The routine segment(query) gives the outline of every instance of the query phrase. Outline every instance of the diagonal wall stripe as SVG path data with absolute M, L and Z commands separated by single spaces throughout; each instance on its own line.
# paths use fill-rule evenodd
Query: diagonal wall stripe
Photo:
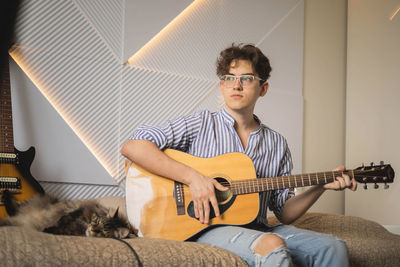
M 87 199 L 91 199 L 106 196 L 124 196 L 124 191 L 117 186 L 94 185 L 80 184 L 57 183 L 47 182 L 40 182 L 41 185 L 46 193 L 52 196 L 56 197 L 61 200 Z
M 98 0 L 94 5 L 92 1 L 86 0 L 72 0 L 79 8 L 83 13 L 87 19 L 93 26 L 93 28 L 97 31 L 104 42 L 110 49 L 120 64 L 122 61 L 122 47 L 123 39 L 122 41 L 123 21 L 122 21 L 124 10 L 124 5 L 123 1 L 119 0 Z
M 18 15 L 18 21 L 16 25 L 16 34 L 18 44 L 22 46 L 26 46 L 32 49 L 38 49 L 53 53 L 71 56 L 75 58 L 90 58 L 97 61 L 108 62 L 115 60 L 112 54 L 95 31 L 88 22 L 82 15 L 78 8 L 71 1 L 28 1 L 26 0 L 21 3 L 22 8 Z

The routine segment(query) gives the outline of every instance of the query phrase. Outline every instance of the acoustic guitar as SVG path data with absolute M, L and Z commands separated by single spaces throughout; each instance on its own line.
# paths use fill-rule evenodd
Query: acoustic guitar
M 9 67 L 7 63 L 1 78 L 0 97 L 0 200 L 2 199 L 2 191 L 7 190 L 13 194 L 18 201 L 25 201 L 38 193 L 44 194 L 43 189 L 30 173 L 30 169 L 35 153 L 34 147 L 30 147 L 27 151 L 21 152 L 14 147 L 13 128 L 10 83 Z M 0 201 L 0 218 L 8 216 L 8 214 L 3 203 Z
M 193 202 L 187 186 L 169 179 L 161 177 L 149 172 L 137 165 L 128 161 L 125 162 L 125 170 L 127 174 L 127 202 L 131 207 L 129 217 L 131 222 L 139 231 L 140 235 L 151 238 L 163 238 L 181 241 L 187 239 L 211 225 L 223 224 L 236 225 L 243 225 L 252 222 L 257 216 L 259 209 L 259 196 L 255 193 L 271 190 L 327 184 L 334 181 L 336 177 L 346 174 L 360 183 L 374 183 L 376 187 L 380 183 L 385 183 L 386 188 L 388 183 L 392 183 L 395 175 L 390 165 L 364 166 L 352 170 L 323 172 L 270 178 L 256 178 L 256 173 L 251 159 L 243 153 L 230 153 L 212 158 L 199 158 L 179 151 L 167 149 L 165 153 L 174 159 L 195 169 L 204 175 L 214 178 L 223 185 L 230 189 L 224 192 L 216 190 L 216 194 L 221 215 L 217 218 L 211 210 L 209 224 L 203 224 L 195 217 Z

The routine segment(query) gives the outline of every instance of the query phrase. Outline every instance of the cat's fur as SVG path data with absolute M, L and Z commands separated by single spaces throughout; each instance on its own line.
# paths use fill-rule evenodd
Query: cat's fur
M 16 226 L 20 226 L 33 229 L 44 232 L 62 235 L 74 235 L 96 237 L 105 237 L 126 238 L 133 232 L 127 220 L 118 214 L 118 209 L 111 211 L 93 200 L 58 201 L 57 199 L 47 195 L 37 195 L 25 202 L 21 203 L 16 202 L 10 193 L 4 191 L 2 199 L 8 210 L 12 211 L 12 216 L 0 219 L 0 226 L 11 225 Z

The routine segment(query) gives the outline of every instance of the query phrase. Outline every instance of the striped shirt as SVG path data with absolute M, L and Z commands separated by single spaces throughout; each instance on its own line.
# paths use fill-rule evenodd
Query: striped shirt
M 191 115 L 182 116 L 173 121 L 167 121 L 162 125 L 158 127 L 150 126 L 141 126 L 134 132 L 130 139 L 142 139 L 150 141 L 154 143 L 161 149 L 171 148 L 185 152 L 198 157 L 209 158 L 218 156 L 225 153 L 238 152 L 244 153 L 250 157 L 255 167 L 257 177 L 273 177 L 290 175 L 292 167 L 291 155 L 286 141 L 283 136 L 260 123 L 260 121 L 254 114 L 254 117 L 260 126 L 250 134 L 246 149 L 244 149 L 239 137 L 234 128 L 234 118 L 224 109 L 217 112 L 212 112 L 205 110 L 196 112 Z M 260 205 L 260 210 L 257 218 L 257 222 L 267 224 L 267 208 L 271 209 L 280 220 L 281 218 L 281 213 L 284 203 L 295 194 L 292 189 L 285 189 L 281 190 L 276 190 L 259 193 Z

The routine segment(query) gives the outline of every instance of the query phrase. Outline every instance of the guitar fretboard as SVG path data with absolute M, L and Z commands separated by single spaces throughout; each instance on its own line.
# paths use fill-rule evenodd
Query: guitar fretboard
M 325 172 L 315 173 L 296 175 L 277 177 L 269 178 L 264 178 L 244 180 L 237 180 L 232 182 L 231 187 L 232 194 L 237 195 L 254 193 L 272 190 L 282 189 L 289 188 L 304 187 L 314 185 L 321 185 L 329 183 L 334 181 L 336 176 L 341 176 L 344 174 L 348 174 L 352 179 L 354 175 L 351 171 L 332 171 L 330 172 Z
M 12 114 L 11 98 L 9 69 L 8 64 L 6 64 L 3 75 L 0 79 L 1 79 L 0 90 L 0 153 L 14 153 L 13 127 Z

